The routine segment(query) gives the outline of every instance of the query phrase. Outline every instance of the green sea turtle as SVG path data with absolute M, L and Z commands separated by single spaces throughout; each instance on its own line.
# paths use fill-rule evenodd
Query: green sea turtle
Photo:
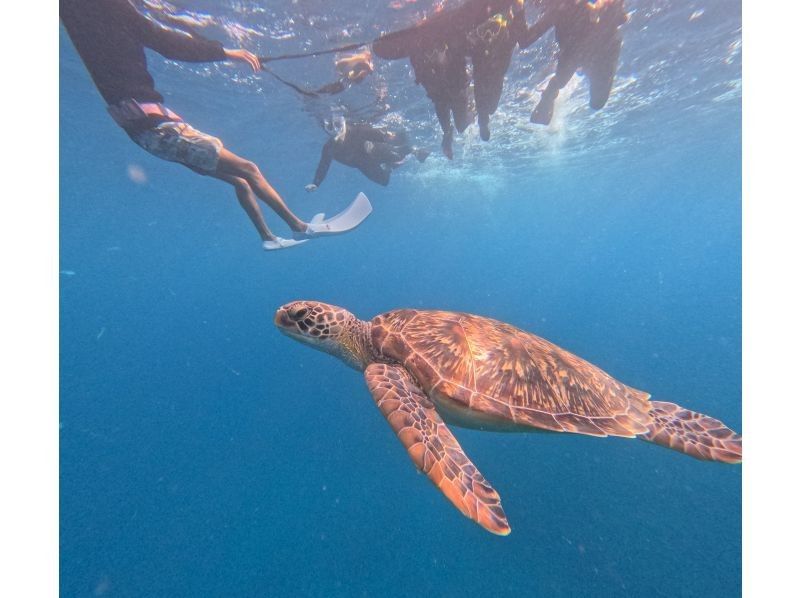
M 532 431 L 541 430 L 644 439 L 683 452 L 695 458 L 730 463 L 741 463 L 742 438 L 716 419 L 666 402 L 649 401 L 650 395 L 619 382 L 594 365 L 541 338 L 499 321 L 465 313 L 403 309 L 382 313 L 366 323 L 340 307 L 312 301 L 297 301 L 278 308 L 274 323 L 284 334 L 336 356 L 363 374 L 375 402 L 416 464 L 463 514 L 494 534 L 506 535 L 511 531 L 498 495 L 464 452 L 446 424 L 495 431 Z

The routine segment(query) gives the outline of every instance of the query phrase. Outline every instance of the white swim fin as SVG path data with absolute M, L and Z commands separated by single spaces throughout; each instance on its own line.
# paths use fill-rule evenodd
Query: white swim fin
M 372 211 L 372 206 L 364 192 L 358 194 L 354 200 L 345 210 L 329 219 L 324 219 L 323 215 L 317 214 L 309 224 L 305 232 L 295 232 L 292 237 L 296 240 L 304 240 L 318 237 L 345 233 L 355 228 L 363 222 Z
M 263 242 L 262 246 L 265 251 L 276 250 L 292 247 L 304 243 L 307 239 L 303 240 L 289 239 L 285 239 L 277 236 L 274 240 L 268 240 Z

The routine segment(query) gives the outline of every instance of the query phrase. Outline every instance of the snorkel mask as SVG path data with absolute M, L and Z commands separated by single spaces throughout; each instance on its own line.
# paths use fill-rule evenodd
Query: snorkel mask
M 337 115 L 325 120 L 324 127 L 326 132 L 337 141 L 341 141 L 346 135 L 346 118 L 342 115 Z
M 501 36 L 508 37 L 508 19 L 506 15 L 502 13 L 498 13 L 493 16 L 479 25 L 473 30 L 468 32 L 467 37 L 472 45 L 485 45 L 489 46 L 495 43 Z

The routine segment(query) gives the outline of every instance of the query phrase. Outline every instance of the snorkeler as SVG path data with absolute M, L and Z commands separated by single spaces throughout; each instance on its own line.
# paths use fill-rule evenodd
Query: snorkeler
M 457 34 L 434 45 L 415 48 L 410 55 L 410 61 L 414 70 L 416 83 L 423 86 L 428 97 L 433 101 L 437 118 L 443 132 L 442 151 L 448 159 L 453 159 L 453 123 L 457 132 L 462 133 L 474 119 L 474 114 L 470 109 L 468 96 L 469 84 L 466 56 L 466 45 L 462 35 Z
M 490 139 L 489 118 L 497 109 L 503 88 L 505 74 L 509 68 L 514 48 L 527 32 L 527 27 L 524 9 L 524 0 L 516 0 L 507 11 L 496 14 L 467 34 L 470 55 L 472 59 L 475 103 L 481 137 L 485 142 Z
M 389 183 L 392 169 L 404 162 L 408 155 L 413 155 L 422 163 L 430 153 L 414 147 L 409 144 L 405 131 L 392 131 L 367 124 L 349 122 L 341 116 L 326 122 L 325 130 L 331 137 L 323 147 L 322 154 L 312 183 L 304 188 L 310 192 L 316 191 L 323 181 L 333 160 L 358 169 L 373 182 L 386 187 Z
M 335 64 L 338 79 L 315 90 L 314 93 L 334 95 L 344 91 L 354 84 L 361 83 L 374 69 L 371 52 L 367 48 L 361 52 L 343 55 L 336 59 Z
M 315 236 L 345 232 L 358 225 L 368 213 L 363 200 L 355 202 L 346 212 L 327 221 L 319 214 L 309 224 L 298 218 L 266 180 L 256 165 L 224 148 L 221 140 L 195 129 L 162 103 L 164 98 L 155 90 L 153 79 L 147 69 L 145 48 L 149 48 L 170 59 L 190 62 L 235 61 L 246 63 L 256 71 L 260 69 L 259 58 L 244 49 L 225 49 L 221 43 L 207 39 L 196 33 L 169 28 L 140 13 L 128 0 L 60 0 L 60 18 L 116 123 L 141 147 L 161 159 L 181 163 L 199 174 L 213 177 L 233 185 L 238 200 L 260 235 L 264 249 L 271 250 L 295 245 Z M 293 239 L 283 239 L 273 234 L 267 226 L 256 198 L 260 199 L 285 221 L 293 231 Z
M 377 56 L 389 60 L 409 57 L 415 74 L 416 82 L 424 87 L 429 98 L 433 101 L 437 117 L 443 132 L 442 150 L 449 159 L 453 159 L 453 125 L 460 134 L 475 118 L 469 104 L 469 87 L 470 81 L 466 58 L 468 51 L 467 34 L 494 15 L 508 10 L 517 0 L 467 0 L 457 8 L 437 12 L 411 28 L 386 34 L 373 42 L 372 49 Z
M 520 0 L 467 0 L 456 8 L 437 12 L 413 27 L 384 35 L 374 42 L 372 48 L 376 55 L 391 60 L 409 56 L 417 83 L 424 87 L 428 96 L 433 102 L 443 133 L 442 150 L 449 159 L 453 159 L 453 125 L 460 134 L 475 118 L 469 102 L 470 77 L 467 67 L 467 56 L 471 51 L 467 36 L 496 15 L 509 13 L 513 5 L 521 4 Z M 491 56 L 484 60 L 478 59 L 479 66 L 473 64 L 480 72 L 481 83 L 476 80 L 476 92 L 481 94 L 480 101 L 485 123 L 496 108 L 494 97 L 502 91 L 502 79 L 508 66 L 503 66 L 505 52 L 509 60 L 516 38 L 507 50 L 499 48 L 490 51 Z M 499 69 L 502 73 L 498 86 L 495 72 Z M 488 140 L 488 126 L 484 126 L 482 133 Z M 521 25 L 525 24 L 523 15 Z
M 531 121 L 538 124 L 549 124 L 552 118 L 555 99 L 578 69 L 582 68 L 589 80 L 590 88 L 590 107 L 596 111 L 605 105 L 609 97 L 618 65 L 622 42 L 620 28 L 627 20 L 623 0 L 539 0 L 545 10 L 540 19 L 528 29 L 525 39 L 520 41 L 520 47 L 525 48 L 533 44 L 551 28 L 555 27 L 555 35 L 559 50 L 556 73 L 550 80 L 531 116 Z

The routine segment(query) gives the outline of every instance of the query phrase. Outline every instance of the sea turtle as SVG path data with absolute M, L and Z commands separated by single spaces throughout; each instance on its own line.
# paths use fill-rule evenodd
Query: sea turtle
M 546 340 L 502 322 L 466 313 L 405 309 L 394 310 L 363 322 L 343 308 L 314 301 L 296 301 L 278 308 L 274 324 L 286 335 L 336 356 L 363 373 L 374 400 L 408 452 L 412 460 L 463 514 L 494 534 L 507 535 L 511 531 L 497 493 L 463 451 L 446 424 L 495 431 L 550 431 L 638 438 L 666 446 L 700 459 L 740 464 L 742 438 L 716 419 L 667 402 L 649 401 L 650 395 L 621 383 L 597 367 Z

